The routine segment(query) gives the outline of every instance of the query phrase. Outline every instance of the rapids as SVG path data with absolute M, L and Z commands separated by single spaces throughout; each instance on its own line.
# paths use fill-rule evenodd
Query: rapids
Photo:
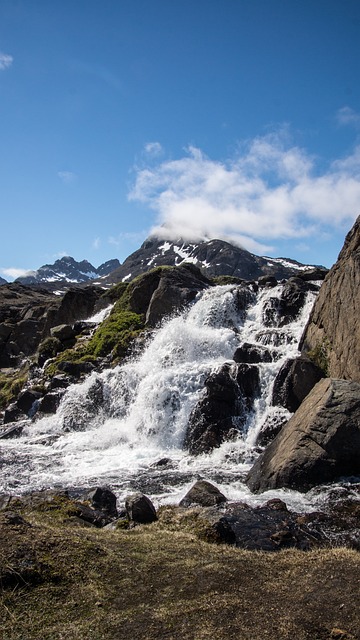
M 275 415 L 291 416 L 285 409 L 271 406 L 271 395 L 274 379 L 284 361 L 298 353 L 297 346 L 316 294 L 308 293 L 304 306 L 296 320 L 283 327 L 264 326 L 264 309 L 268 299 L 281 295 L 282 285 L 252 293 L 246 313 L 239 311 L 236 302 L 237 286 L 228 285 L 211 288 L 199 294 L 191 307 L 179 315 L 167 320 L 149 337 L 145 348 L 115 368 L 92 374 L 82 383 L 73 385 L 68 388 L 55 415 L 30 422 L 19 438 L 1 441 L 0 474 L 0 491 L 18 493 L 45 488 L 62 488 L 107 485 L 122 499 L 131 491 L 140 490 L 151 496 L 157 504 L 177 502 L 199 476 L 212 481 L 231 499 L 244 499 L 251 504 L 261 504 L 274 495 L 285 498 L 288 504 L 299 510 L 311 508 L 311 498 L 296 492 L 274 491 L 258 496 L 252 496 L 242 480 L 258 452 L 255 445 L 257 435 L 266 418 Z M 276 362 L 259 364 L 261 388 L 261 394 L 236 441 L 228 442 L 208 455 L 190 456 L 182 446 L 189 415 L 201 396 L 206 378 L 226 361 L 231 361 L 236 348 L 243 342 L 269 346 L 278 353 Z M 169 461 L 164 465 L 156 464 L 165 457 Z

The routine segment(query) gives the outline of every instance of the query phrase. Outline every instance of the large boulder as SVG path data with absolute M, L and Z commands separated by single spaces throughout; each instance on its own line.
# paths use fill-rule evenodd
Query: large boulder
M 199 269 L 190 264 L 175 268 L 161 269 L 161 276 L 157 287 L 154 291 L 149 302 L 146 314 L 146 324 L 152 327 L 157 325 L 163 318 L 172 314 L 180 310 L 185 307 L 194 300 L 198 292 L 210 286 L 210 281 L 202 275 Z
M 336 263 L 329 272 L 322 285 L 318 296 L 311 313 L 300 344 L 302 351 L 320 364 L 327 375 L 336 378 L 343 378 L 360 382 L 360 321 L 359 302 L 360 280 L 360 215 L 347 236 L 343 247 Z
M 275 379 L 273 389 L 272 404 L 283 406 L 291 412 L 296 412 L 301 403 L 315 385 L 324 375 L 320 368 L 308 358 L 300 357 L 287 360 L 280 369 Z
M 360 384 L 344 380 L 322 379 L 316 385 L 293 416 L 257 460 L 247 476 L 247 483 L 251 490 L 255 492 L 284 487 L 302 490 L 306 490 L 315 485 L 332 481 L 340 477 L 360 474 Z
M 253 405 L 254 399 L 259 393 L 260 388 L 258 368 L 254 365 L 225 363 L 220 369 L 209 376 L 205 382 L 205 393 L 191 413 L 186 433 L 184 444 L 191 454 L 195 455 L 208 452 L 217 447 L 223 442 L 236 436 L 239 430 L 245 424 L 247 416 Z

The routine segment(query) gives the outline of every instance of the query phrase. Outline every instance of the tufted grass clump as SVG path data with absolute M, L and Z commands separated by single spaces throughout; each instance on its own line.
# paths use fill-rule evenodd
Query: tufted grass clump
M 8 373 L 0 372 L 0 410 L 6 407 L 16 399 L 19 393 L 26 383 L 28 378 L 28 367 L 24 367 L 19 370 L 12 371 Z

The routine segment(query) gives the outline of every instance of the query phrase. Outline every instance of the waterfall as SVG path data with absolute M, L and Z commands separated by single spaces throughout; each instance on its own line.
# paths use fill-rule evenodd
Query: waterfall
M 297 355 L 297 345 L 315 297 L 314 293 L 308 293 L 306 301 L 298 317 L 284 327 L 277 326 L 276 322 L 264 324 L 264 312 L 270 301 L 280 296 L 283 284 L 271 289 L 260 289 L 258 293 L 244 287 L 227 285 L 213 287 L 199 294 L 191 307 L 175 317 L 168 319 L 154 332 L 141 352 L 115 368 L 89 375 L 83 383 L 71 385 L 67 390 L 55 415 L 30 422 L 18 439 L 2 441 L 0 474 L 1 490 L 13 493 L 48 487 L 72 487 L 107 484 L 121 496 L 135 489 L 143 490 L 161 501 L 170 501 L 186 489 L 198 475 L 216 481 L 235 497 L 247 491 L 243 483 L 244 474 L 253 458 L 257 434 L 265 419 L 274 414 L 288 415 L 285 409 L 271 406 L 271 390 L 277 372 L 286 359 Z M 261 394 L 237 439 L 224 444 L 210 454 L 192 457 L 183 447 L 189 415 L 202 396 L 206 377 L 227 362 L 231 362 L 236 348 L 244 342 L 262 346 L 269 345 L 276 356 L 273 362 L 259 364 Z M 165 457 L 170 459 L 165 470 L 155 464 Z M 238 298 L 246 291 L 246 305 Z

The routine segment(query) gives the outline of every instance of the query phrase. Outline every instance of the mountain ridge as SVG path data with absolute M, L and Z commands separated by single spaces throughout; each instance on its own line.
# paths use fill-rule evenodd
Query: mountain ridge
M 224 240 L 214 239 L 197 242 L 187 242 L 180 238 L 174 241 L 153 236 L 146 239 L 140 247 L 126 258 L 122 264 L 115 258 L 107 261 L 96 268 L 88 260 L 77 261 L 68 255 L 57 260 L 52 264 L 46 264 L 28 275 L 17 278 L 15 282 L 25 285 L 40 285 L 52 288 L 59 286 L 90 283 L 108 286 L 121 282 L 127 282 L 155 267 L 164 266 L 179 266 L 185 263 L 190 263 L 198 267 L 207 277 L 230 276 L 246 280 L 256 280 L 262 276 L 270 276 L 280 279 L 298 275 L 302 272 L 318 270 L 319 279 L 323 278 L 327 270 L 320 265 L 306 265 L 290 258 L 280 257 L 259 256 Z

